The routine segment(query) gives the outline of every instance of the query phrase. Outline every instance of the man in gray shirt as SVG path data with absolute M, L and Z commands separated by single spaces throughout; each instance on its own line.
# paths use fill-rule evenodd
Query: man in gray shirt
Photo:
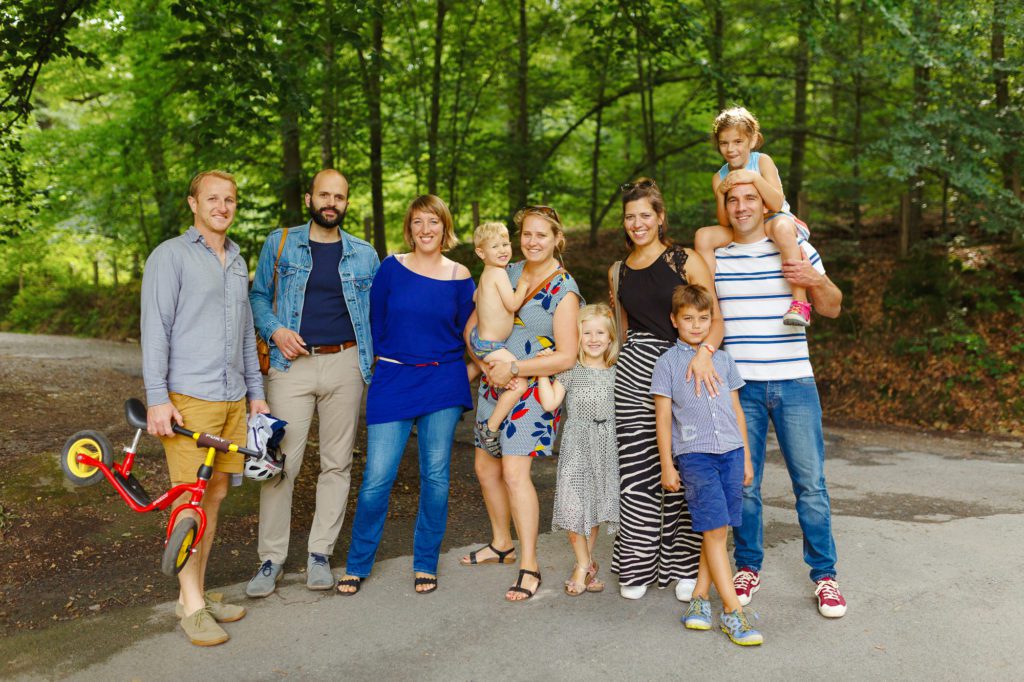
M 148 431 L 163 441 L 172 486 L 193 482 L 206 454 L 191 439 L 173 434 L 172 421 L 192 430 L 216 435 L 244 445 L 246 437 L 246 397 L 252 414 L 269 412 L 256 356 L 253 321 L 248 299 L 248 272 L 238 246 L 226 236 L 236 212 L 236 185 L 232 176 L 219 170 L 199 173 L 190 184 L 188 203 L 194 215 L 194 224 L 183 234 L 160 244 L 147 259 L 142 283 L 141 328 L 144 380 L 148 406 Z M 228 634 L 216 623 L 236 621 L 245 616 L 245 608 L 229 604 L 205 593 L 205 572 L 215 533 L 219 507 L 227 492 L 231 475 L 241 473 L 244 461 L 240 453 L 218 453 L 202 503 L 208 523 L 200 545 L 178 576 L 180 587 L 178 609 L 181 625 L 193 644 L 208 646 L 227 642 Z M 189 500 L 186 494 L 177 501 L 182 505 Z

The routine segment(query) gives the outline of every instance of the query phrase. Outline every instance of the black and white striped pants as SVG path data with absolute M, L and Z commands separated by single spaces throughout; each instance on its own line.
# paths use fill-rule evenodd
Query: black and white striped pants
M 636 586 L 657 584 L 661 588 L 680 578 L 696 579 L 702 536 L 692 531 L 690 515 L 682 490 L 670 494 L 662 489 L 660 460 L 657 447 L 654 403 L 649 391 L 654 365 L 658 359 L 672 344 L 644 332 L 629 330 L 626 342 L 618 358 L 615 383 L 616 431 L 619 456 L 620 486 L 620 527 L 614 545 L 612 572 L 618 573 L 620 585 Z

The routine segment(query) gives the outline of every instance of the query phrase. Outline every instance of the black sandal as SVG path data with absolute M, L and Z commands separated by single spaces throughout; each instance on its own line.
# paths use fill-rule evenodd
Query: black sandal
M 508 592 L 515 592 L 528 595 L 523 599 L 517 600 L 510 599 L 506 596 L 506 601 L 525 601 L 534 596 L 541 586 L 541 573 L 525 569 L 520 569 L 517 579 L 516 584 L 508 589 Z M 523 578 L 527 575 L 537 578 L 537 584 L 532 591 L 522 587 Z
M 494 458 L 502 458 L 500 437 L 501 431 L 491 431 L 488 427 L 486 422 L 477 422 L 475 425 L 475 435 L 482 449 Z
M 341 596 L 352 596 L 360 591 L 361 583 L 365 578 L 355 577 L 345 579 L 339 579 L 336 585 L 336 590 Z M 351 591 L 342 591 L 337 589 L 342 586 L 355 588 Z
M 488 543 L 485 547 L 470 552 L 468 562 L 460 560 L 461 565 L 475 565 L 495 563 L 498 564 L 510 564 L 516 561 L 516 557 L 509 557 L 515 550 L 514 546 L 507 550 L 503 551 L 497 550 L 492 544 Z M 490 549 L 496 556 L 495 558 L 486 559 L 478 561 L 476 555 L 486 549 Z
M 438 581 L 436 576 L 422 576 L 414 578 L 414 588 L 422 585 L 426 585 L 430 586 L 429 589 L 421 590 L 413 590 L 418 594 L 428 594 L 436 590 L 438 585 Z

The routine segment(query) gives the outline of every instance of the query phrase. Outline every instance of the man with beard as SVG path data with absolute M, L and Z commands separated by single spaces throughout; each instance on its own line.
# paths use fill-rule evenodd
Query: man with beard
M 267 396 L 273 416 L 288 422 L 280 449 L 285 456 L 284 475 L 261 485 L 258 551 L 261 565 L 245 590 L 250 597 L 264 597 L 273 594 L 288 553 L 293 487 L 302 462 L 314 409 L 318 413 L 320 464 L 315 511 L 308 541 L 307 587 L 312 590 L 331 590 L 336 582 L 328 563 L 343 524 L 350 483 L 351 460 L 363 390 L 370 379 L 373 356 L 369 316 L 369 291 L 380 260 L 371 245 L 340 229 L 348 204 L 348 181 L 339 171 L 327 169 L 317 173 L 304 200 L 311 219 L 306 225 L 273 231 L 263 246 L 250 295 L 256 329 L 270 344 L 270 365 L 267 381 Z

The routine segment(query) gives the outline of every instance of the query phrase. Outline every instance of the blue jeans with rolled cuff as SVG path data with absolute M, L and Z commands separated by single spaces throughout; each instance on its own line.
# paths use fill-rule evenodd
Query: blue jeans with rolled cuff
M 753 483 L 743 490 L 743 524 L 734 530 L 735 560 L 737 567 L 747 567 L 760 572 L 764 557 L 764 546 L 761 489 L 766 453 L 766 442 L 769 421 L 773 424 L 792 484 L 799 524 L 802 530 L 804 559 L 810 568 L 811 581 L 836 575 L 837 553 L 832 533 L 830 503 L 824 472 L 824 444 L 819 397 L 813 377 L 779 381 L 748 381 L 740 390 L 740 400 L 745 416 L 754 475 Z
M 349 575 L 366 578 L 370 575 L 382 535 L 389 504 L 390 493 L 397 476 L 398 468 L 413 426 L 417 427 L 420 479 L 419 505 L 414 535 L 413 571 L 436 575 L 439 553 L 447 522 L 451 453 L 455 428 L 464 409 L 459 406 L 444 409 L 412 419 L 368 425 L 367 460 L 359 492 L 347 562 L 346 571 Z

